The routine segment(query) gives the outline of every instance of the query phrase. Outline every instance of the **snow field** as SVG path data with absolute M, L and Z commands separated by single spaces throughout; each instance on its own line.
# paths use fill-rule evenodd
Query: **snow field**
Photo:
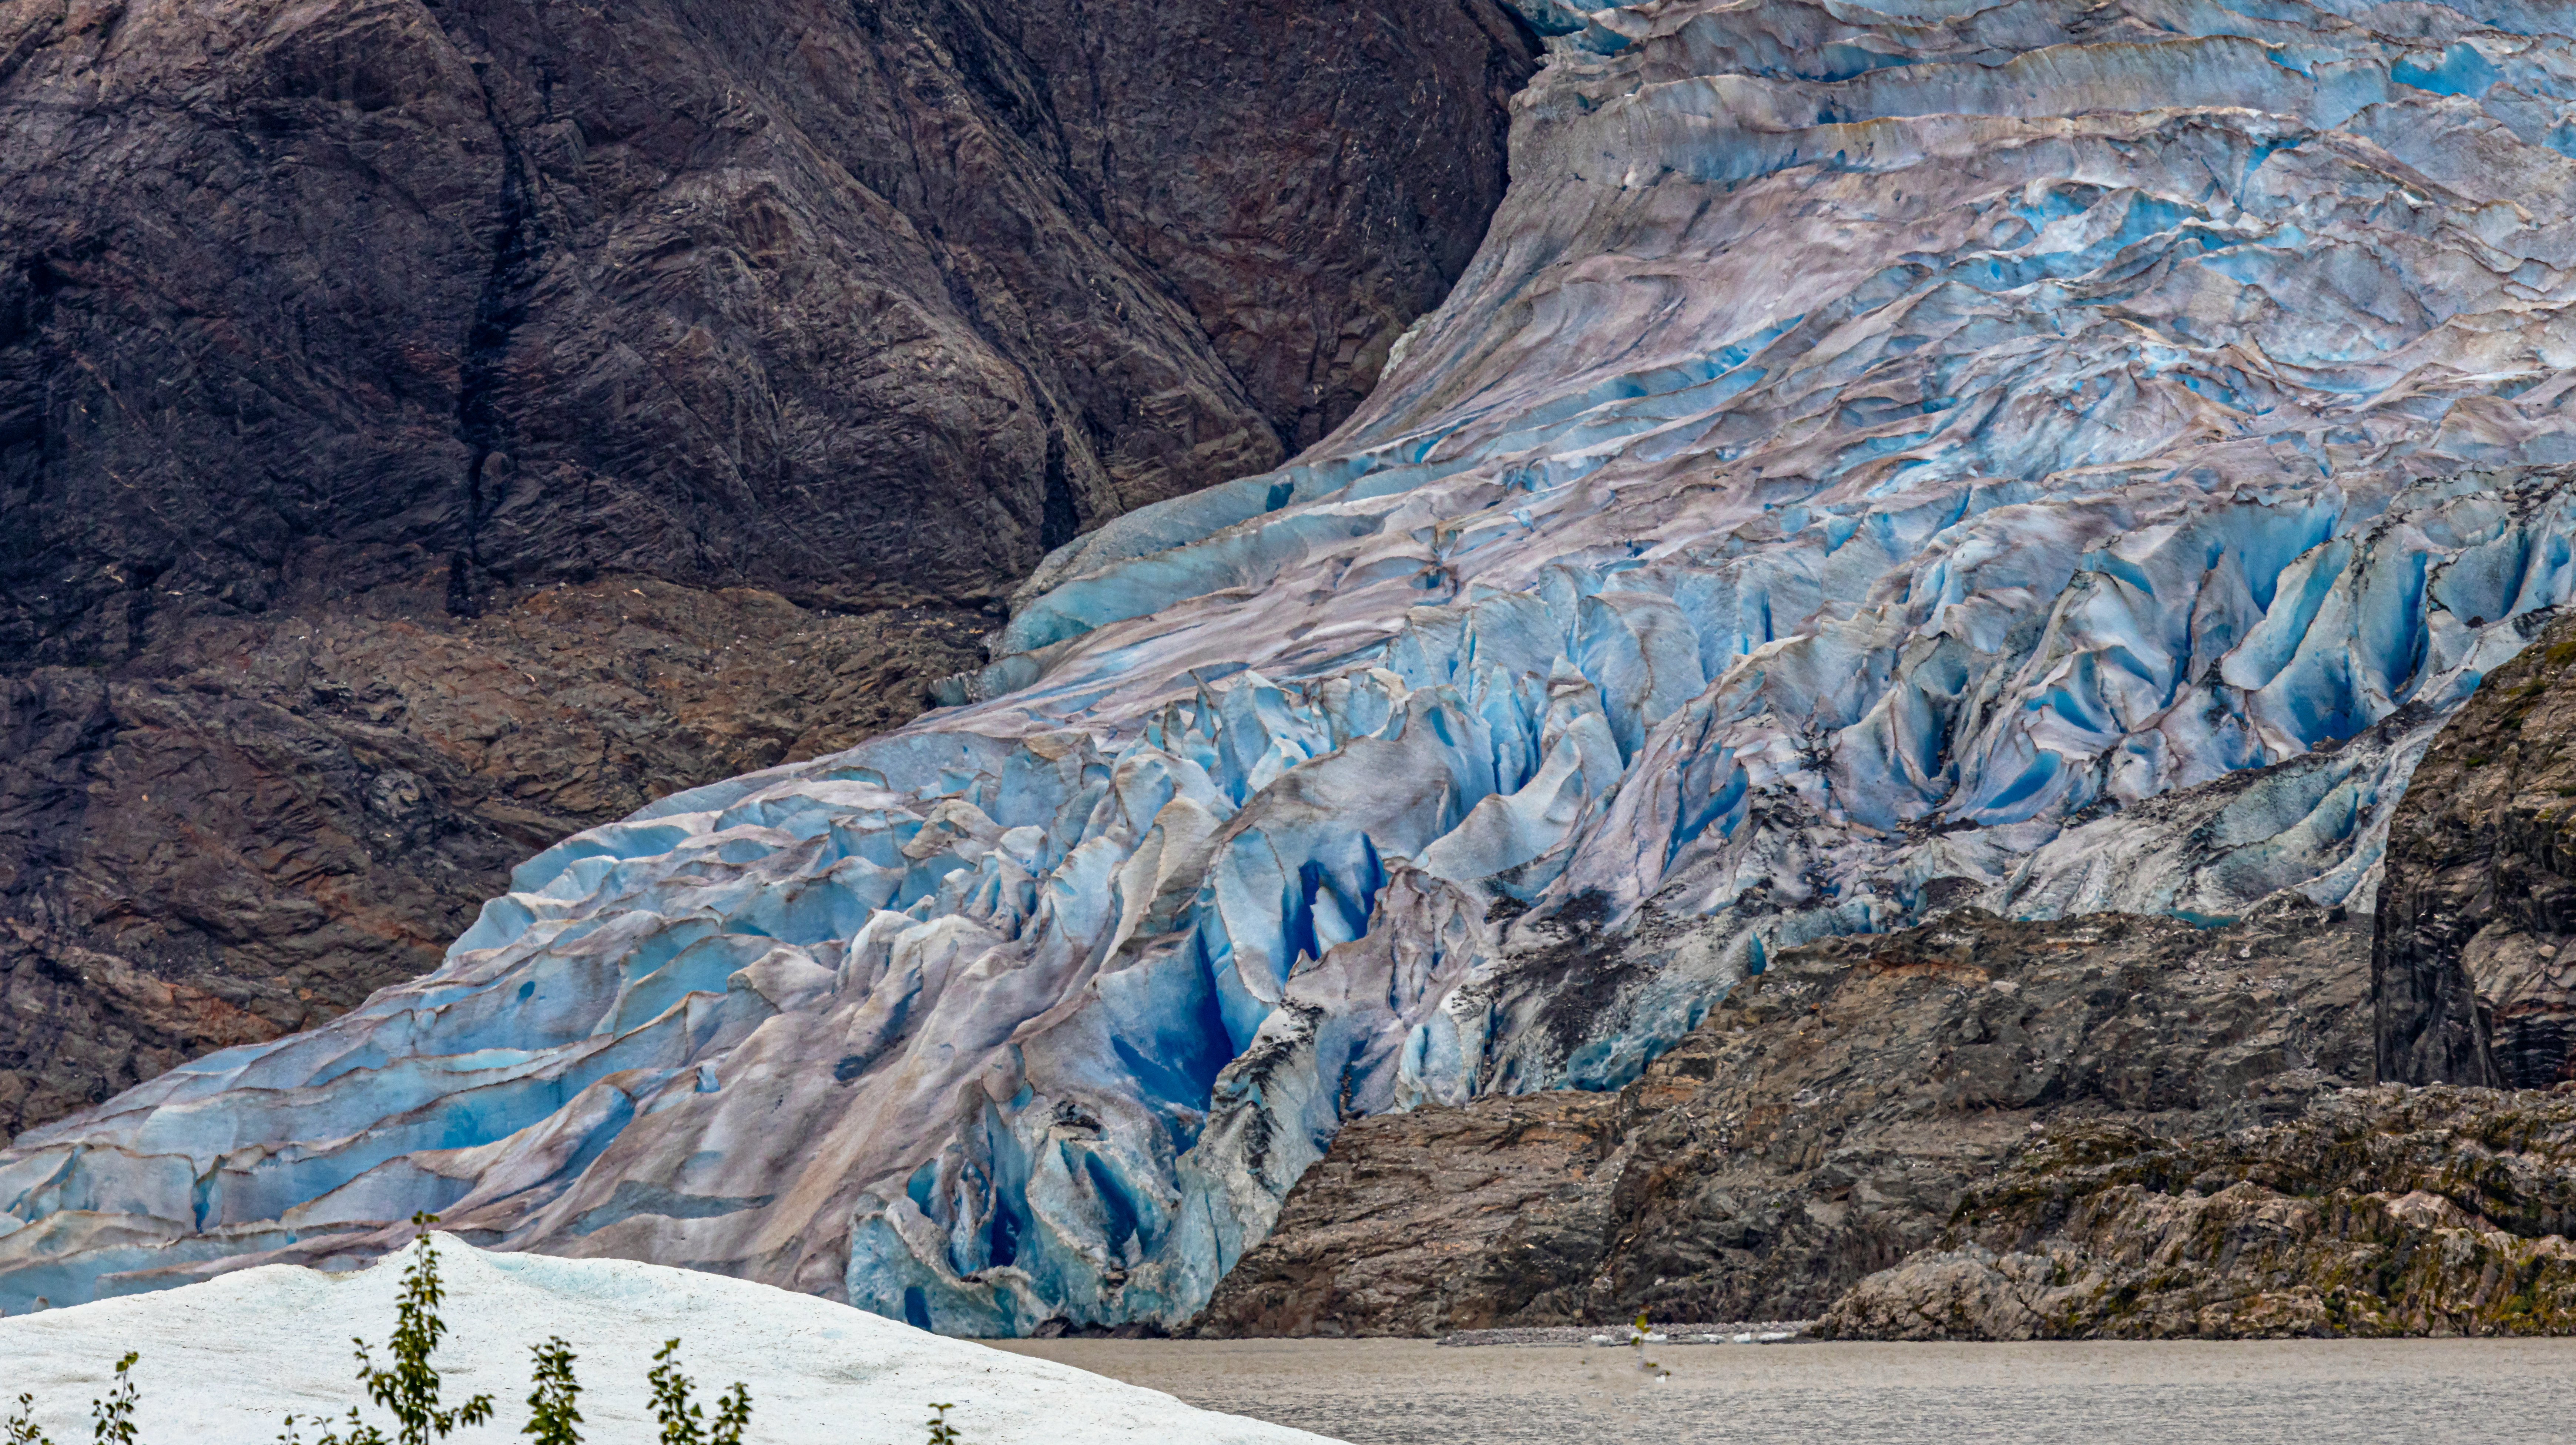
M 447 1405 L 487 1392 L 498 1405 L 492 1423 L 450 1437 L 474 1445 L 512 1440 L 526 1419 L 528 1345 L 561 1334 L 576 1351 L 584 1438 L 596 1445 L 642 1445 L 656 1438 L 645 1386 L 652 1353 L 669 1337 L 681 1339 L 680 1363 L 706 1403 L 737 1379 L 749 1383 L 754 1412 L 746 1441 L 774 1445 L 919 1445 L 932 1401 L 954 1402 L 948 1418 L 970 1445 L 1294 1445 L 1326 1437 L 1186 1406 L 1169 1396 L 1074 1369 L 924 1333 L 850 1307 L 753 1283 L 647 1264 L 488 1253 L 437 1235 L 449 1335 L 437 1355 Z M 0 1319 L 0 1396 L 35 1395 L 35 1420 L 57 1443 L 88 1439 L 88 1402 L 105 1391 L 114 1360 L 133 1349 L 142 1445 L 270 1445 L 289 1411 L 303 1420 L 342 1413 L 357 1399 L 350 1338 L 365 1337 L 384 1364 L 404 1256 L 346 1276 L 283 1265 L 243 1271 L 186 1288 Z

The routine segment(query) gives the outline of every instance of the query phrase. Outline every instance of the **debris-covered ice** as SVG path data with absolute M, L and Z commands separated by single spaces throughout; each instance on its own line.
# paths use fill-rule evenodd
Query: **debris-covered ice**
M 1053 555 L 1020 601 L 993 665 L 951 687 L 952 707 L 848 753 L 679 795 L 530 860 L 436 972 L 307 1035 L 203 1058 L 0 1153 L 0 1305 L 147 1289 L 262 1260 L 367 1254 L 416 1207 L 499 1247 L 651 1259 L 773 1282 L 957 1333 L 1187 1317 L 1348 1115 L 1497 1090 L 1621 1084 L 1775 947 L 1971 902 L 2022 915 L 2118 907 L 2218 919 L 2276 888 L 2368 908 L 2387 814 L 2434 726 L 2570 592 L 2576 366 L 2576 51 L 2564 6 L 2110 0 L 1895 4 L 1665 0 L 1629 9 L 1541 8 L 1554 57 L 1514 111 L 1511 190 L 1474 264 L 1347 427 L 1289 467 L 1128 515 Z

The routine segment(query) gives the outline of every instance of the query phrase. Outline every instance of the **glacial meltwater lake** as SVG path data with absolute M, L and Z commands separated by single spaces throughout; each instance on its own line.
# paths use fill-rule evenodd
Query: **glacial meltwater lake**
M 2066 1442 L 2070 1445 L 2355 1442 L 2567 1442 L 2576 1439 L 2576 1339 L 2011 1344 L 1812 1344 L 1649 1347 L 1671 1378 L 1647 1383 L 1625 1349 L 1441 1347 L 1426 1341 L 1012 1341 L 997 1345 L 1168 1392 L 1192 1404 L 1267 1419 L 1363 1445 L 1688 1445 L 1707 1441 L 1862 1445 L 1884 1442 Z

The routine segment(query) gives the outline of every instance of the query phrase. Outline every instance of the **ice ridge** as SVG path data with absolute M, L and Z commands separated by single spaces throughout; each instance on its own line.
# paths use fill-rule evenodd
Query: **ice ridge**
M 436 971 L 314 1032 L 198 1060 L 0 1152 L 0 1308 L 148 1289 L 258 1262 L 366 1256 L 419 1207 L 481 1244 L 689 1265 L 831 1296 L 952 1333 L 1187 1318 L 1348 1116 L 1501 1090 L 1622 1084 L 1775 948 L 1972 902 L 2026 916 L 2122 907 L 2219 920 L 2279 888 L 2368 909 L 2388 813 L 2438 723 L 2575 588 L 2576 379 L 2576 12 L 2561 4 L 1834 3 L 1665 0 L 1631 8 L 1530 7 L 1554 53 L 1513 116 L 1512 187 L 1476 261 L 1348 426 L 1290 466 L 1131 514 L 1054 554 L 1023 594 L 989 668 L 952 685 L 949 708 L 847 753 L 682 794 L 530 859 Z

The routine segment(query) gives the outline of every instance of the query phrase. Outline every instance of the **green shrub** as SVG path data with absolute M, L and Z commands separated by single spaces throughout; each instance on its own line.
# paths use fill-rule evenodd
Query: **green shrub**
M 751 1414 L 747 1387 L 738 1381 L 719 1401 L 717 1415 L 711 1428 L 704 1427 L 702 1409 L 690 1401 L 692 1383 L 678 1371 L 675 1357 L 680 1341 L 672 1338 L 655 1354 L 656 1366 L 649 1374 L 654 1412 L 661 1427 L 661 1445 L 740 1445 L 742 1432 Z
M 573 1372 L 574 1355 L 567 1342 L 559 1336 L 533 1347 L 532 1392 L 527 1398 L 532 1417 L 521 1433 L 530 1437 L 538 1445 L 581 1445 L 577 1427 L 582 1419 L 576 1404 L 580 1389 Z
M 17 1409 L 4 1421 L 0 1421 L 0 1430 L 5 1430 L 6 1445 L 50 1445 L 45 1437 L 35 1429 L 30 1418 L 33 1407 L 32 1394 L 22 1392 L 17 1398 Z
M 96 1445 L 134 1445 L 136 1434 L 133 1417 L 137 1393 L 128 1373 L 140 1354 L 130 1350 L 114 1366 L 114 1382 L 107 1397 L 92 1401 L 93 1439 Z
M 437 1218 L 423 1213 L 414 1215 L 412 1223 L 422 1230 L 404 1274 L 394 1334 L 388 1348 L 394 1362 L 391 1369 L 376 1368 L 364 1339 L 354 1339 L 358 1378 L 373 1401 L 394 1416 L 398 1433 L 391 1443 L 379 1428 L 362 1423 L 357 1407 L 349 1409 L 350 1434 L 325 1433 L 315 1445 L 427 1445 L 433 1436 L 444 1439 L 459 1425 L 480 1425 L 492 1417 L 494 1406 L 490 1395 L 476 1395 L 454 1409 L 441 1410 L 442 1381 L 430 1360 L 447 1329 L 436 1310 L 444 1298 L 435 1251 L 425 1231 Z

